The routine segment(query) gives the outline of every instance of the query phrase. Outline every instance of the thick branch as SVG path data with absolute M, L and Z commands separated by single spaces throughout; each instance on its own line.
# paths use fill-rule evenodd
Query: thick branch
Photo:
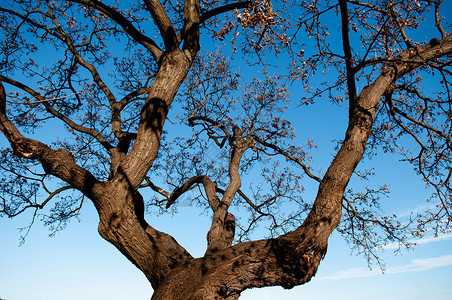
M 347 0 L 339 0 L 340 7 L 341 17 L 342 44 L 345 58 L 346 71 L 348 91 L 349 95 L 350 107 L 351 109 L 356 103 L 357 98 L 356 91 L 355 78 L 355 74 L 353 70 L 353 59 L 352 55 L 350 42 L 349 37 L 349 14 L 347 6 Z
M 187 74 L 194 57 L 188 52 L 176 50 L 174 52 L 168 53 L 163 57 L 159 70 L 149 90 L 147 98 L 140 114 L 140 121 L 138 129 L 136 141 L 123 163 L 123 167 L 132 185 L 135 189 L 139 187 L 143 181 L 153 163 L 158 151 L 160 144 L 160 140 L 164 124 L 172 102 L 179 88 Z
M 118 172 L 115 178 L 103 185 L 104 193 L 101 198 L 101 204 L 97 208 L 100 220 L 98 229 L 101 236 L 111 243 L 144 273 L 154 288 L 158 287 L 163 279 L 170 273 L 172 269 L 183 265 L 193 257 L 168 234 L 159 231 L 150 226 L 144 219 L 144 205 L 142 196 L 131 186 L 126 174 Z
M 200 50 L 199 37 L 200 11 L 200 0 L 184 0 L 184 26 L 181 32 L 182 32 L 181 36 L 184 41 L 183 49 L 185 50 L 194 51 L 193 54 Z
M 209 19 L 218 15 L 237 9 L 241 9 L 251 7 L 252 3 L 252 1 L 242 1 L 244 2 L 240 2 L 232 3 L 219 7 L 214 8 L 201 14 L 200 21 L 201 24 L 205 22 Z
M 215 252 L 231 245 L 234 237 L 235 229 L 235 217 L 227 211 L 232 202 L 241 185 L 241 180 L 239 170 L 240 162 L 245 151 L 249 147 L 243 139 L 241 129 L 237 126 L 233 124 L 233 136 L 228 140 L 232 149 L 229 161 L 229 175 L 230 181 L 216 210 L 214 210 L 211 227 L 207 235 L 208 245 L 206 252 L 206 254 L 214 253 Z
M 70 153 L 61 149 L 54 150 L 42 143 L 38 141 L 24 137 L 9 119 L 6 114 L 6 96 L 4 87 L 1 81 L 3 77 L 0 81 L 0 129 L 8 140 L 13 148 L 15 155 L 29 159 L 36 159 L 40 161 L 46 173 L 54 175 L 80 191 L 93 200 L 96 206 L 94 194 L 96 194 L 96 187 L 98 183 L 97 179 L 89 172 L 75 163 L 74 159 Z
M 344 141 L 339 151 L 327 171 L 320 184 L 318 194 L 312 210 L 309 214 L 307 220 L 328 220 L 326 223 L 322 222 L 326 230 L 324 234 L 328 235 L 339 223 L 344 192 L 349 180 L 362 157 L 371 131 L 375 114 L 379 106 L 382 97 L 394 81 L 421 65 L 418 61 L 428 62 L 428 61 L 452 52 L 452 36 L 449 36 L 443 44 L 442 49 L 436 49 L 428 45 L 417 47 L 417 52 L 410 48 L 399 55 L 400 60 L 409 61 L 413 61 L 410 63 L 396 63 L 389 65 L 382 70 L 382 74 L 370 85 L 365 87 L 358 97 L 356 106 L 350 110 L 349 122 Z M 320 226 L 317 230 L 323 231 Z
M 157 62 L 160 61 L 163 52 L 152 39 L 144 35 L 138 30 L 135 28 L 131 22 L 115 9 L 96 0 L 69 0 L 72 2 L 79 3 L 88 6 L 97 10 L 103 13 L 117 23 L 124 29 L 126 33 L 130 35 L 134 40 L 142 45 L 151 52 Z
M 163 39 L 165 45 L 166 51 L 171 51 L 175 50 L 178 46 L 178 42 L 177 40 L 175 31 L 170 19 L 169 18 L 159 0 L 144 0 L 145 4 L 148 10 L 151 14 L 155 23 L 159 29 L 161 35 Z
M 0 76 L 0 81 L 3 81 L 23 90 L 32 96 L 36 99 L 41 103 L 42 103 L 48 112 L 58 118 L 64 122 L 70 127 L 75 130 L 79 132 L 87 134 L 93 137 L 108 150 L 114 148 L 110 144 L 99 132 L 94 129 L 84 127 L 74 122 L 70 119 L 56 110 L 49 102 L 53 99 L 47 99 L 40 94 L 29 87 L 22 83 L 6 77 L 1 75 Z

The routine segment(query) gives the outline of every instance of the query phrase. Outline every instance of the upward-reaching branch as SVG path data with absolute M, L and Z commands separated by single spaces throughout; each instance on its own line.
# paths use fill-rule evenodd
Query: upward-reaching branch
M 183 49 L 197 52 L 200 48 L 199 40 L 200 10 L 200 0 L 184 0 L 184 25 L 182 29 L 182 38 L 184 41 Z
M 49 103 L 53 99 L 47 99 L 40 94 L 24 84 L 4 76 L 0 75 L 0 81 L 8 83 L 21 89 L 29 94 L 39 101 L 46 109 L 50 113 L 64 122 L 70 127 L 75 130 L 79 132 L 87 134 L 95 138 L 100 144 L 104 146 L 106 150 L 110 150 L 114 147 L 96 130 L 92 128 L 87 128 L 80 125 L 76 123 L 69 118 L 58 111 Z
M 159 70 L 155 77 L 140 115 L 140 122 L 138 128 L 137 139 L 126 159 L 123 166 L 129 180 L 134 189 L 138 188 L 141 184 L 153 163 L 159 149 L 161 136 L 165 120 L 175 96 L 180 86 L 187 75 L 195 57 L 199 49 L 199 0 L 186 0 L 184 7 L 184 20 L 183 35 L 184 43 L 182 51 L 177 47 L 166 53 L 159 62 Z M 168 29 L 167 25 L 161 25 Z M 165 22 L 163 17 L 162 22 L 166 24 Z
M 75 163 L 74 159 L 70 153 L 62 149 L 54 150 L 40 142 L 23 136 L 15 126 L 8 118 L 6 111 L 6 93 L 2 82 L 4 78 L 3 75 L 0 79 L 0 129 L 3 133 L 10 143 L 12 148 L 17 156 L 32 159 L 36 159 L 40 161 L 45 171 L 59 178 L 80 191 L 92 199 L 96 199 L 95 195 L 99 192 L 98 180 L 89 172 Z M 93 200 L 95 205 L 100 204 Z
M 209 19 L 218 15 L 237 9 L 241 9 L 251 7 L 251 6 L 253 2 L 251 1 L 244 1 L 242 2 L 231 3 L 218 7 L 214 8 L 205 12 L 201 14 L 200 21 L 201 24 L 205 22 Z
M 353 59 L 350 42 L 349 35 L 349 15 L 347 5 L 347 0 L 339 0 L 341 16 L 341 21 L 342 43 L 345 59 L 348 93 L 349 93 L 350 107 L 351 109 L 356 103 L 357 97 L 356 93 L 355 74 L 353 70 Z
M 441 38 L 444 38 L 448 35 L 447 34 L 442 25 L 441 22 L 439 11 L 440 4 L 441 4 L 443 0 L 436 0 L 438 1 L 434 1 L 435 9 L 435 25 L 441 35 Z
M 177 40 L 175 31 L 171 21 L 165 11 L 163 6 L 159 0 L 144 0 L 145 4 L 152 16 L 154 21 L 159 29 L 161 35 L 165 45 L 166 51 L 171 51 L 175 50 L 178 46 L 178 42 Z
M 161 56 L 163 52 L 157 45 L 153 40 L 143 34 L 137 29 L 133 25 L 130 21 L 119 12 L 113 8 L 103 3 L 96 0 L 68 0 L 71 2 L 79 3 L 87 6 L 97 10 L 103 13 L 113 20 L 118 24 L 124 29 L 126 33 L 130 35 L 132 39 L 144 46 L 145 48 L 151 52 L 157 62 L 160 61 Z

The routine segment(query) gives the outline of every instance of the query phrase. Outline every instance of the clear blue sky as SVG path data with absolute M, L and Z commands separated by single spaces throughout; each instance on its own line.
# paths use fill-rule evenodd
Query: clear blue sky
M 81 221 L 73 220 L 66 229 L 52 238 L 48 237 L 49 231 L 38 222 L 32 229 L 24 245 L 19 247 L 19 232 L 17 228 L 25 226 L 30 219 L 30 215 L 20 216 L 14 219 L 0 218 L 0 298 L 14 300 L 148 300 L 152 292 L 150 285 L 142 273 L 112 246 L 101 238 L 97 232 L 97 216 L 91 204 L 87 200 L 80 217 Z M 415 299 L 452 300 L 452 233 L 435 239 L 428 236 L 413 250 L 394 256 L 393 248 L 388 247 L 382 255 L 386 263 L 385 275 L 376 266 L 370 271 L 364 258 L 350 253 L 350 248 L 336 232 L 330 239 L 328 252 L 314 279 L 305 285 L 287 291 L 277 287 L 245 291 L 240 299 L 282 299 L 389 300 L 410 300 Z M 399 157 L 381 153 L 366 166 L 375 168 L 376 176 L 372 182 L 376 184 L 388 184 L 392 187 L 390 197 L 383 200 L 383 208 L 387 211 L 397 213 L 402 217 L 427 205 L 425 200 L 429 195 L 421 181 L 409 166 L 398 162 Z M 314 137 L 317 145 L 313 167 L 318 171 L 325 171 L 335 151 L 331 140 L 343 138 L 346 121 L 346 108 L 321 102 L 290 113 L 297 121 L 293 124 L 302 139 Z M 181 207 L 178 215 L 148 216 L 149 224 L 172 235 L 195 256 L 201 256 L 205 249 L 209 220 L 200 210 L 192 207 Z M 307 197 L 313 197 L 316 185 L 307 187 Z M 6 140 L 0 136 L 0 146 L 7 146 Z

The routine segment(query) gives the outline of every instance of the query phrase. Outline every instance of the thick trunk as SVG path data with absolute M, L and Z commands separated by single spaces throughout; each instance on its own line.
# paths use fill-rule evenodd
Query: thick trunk
M 168 53 L 164 56 L 160 65 L 159 70 L 155 78 L 150 91 L 141 112 L 140 121 L 136 141 L 126 158 L 122 164 L 122 170 L 126 176 L 131 185 L 135 190 L 142 183 L 154 160 L 157 155 L 164 124 L 172 102 L 180 86 L 188 73 L 196 52 L 176 50 Z
M 315 273 L 323 255 L 322 251 L 297 247 L 299 241 L 298 236 L 293 235 L 275 239 L 263 240 L 243 243 L 219 251 L 215 254 L 192 260 L 186 265 L 172 271 L 155 291 L 152 300 L 169 299 L 237 299 L 243 290 L 254 287 L 276 286 L 277 285 L 289 288 L 309 281 Z M 304 243 L 309 246 L 312 243 Z
M 128 188 L 128 183 L 124 182 L 124 178 L 119 178 L 106 184 L 104 189 L 109 192 L 106 193 L 100 207 L 97 207 L 100 218 L 99 228 L 98 229 L 101 236 L 112 244 L 143 272 L 151 283 L 153 287 L 157 287 L 166 275 L 174 268 L 185 263 L 191 258 L 190 254 L 182 247 L 170 236 L 162 232 L 157 231 L 146 223 L 143 216 L 144 212 L 143 202 L 141 195 Z

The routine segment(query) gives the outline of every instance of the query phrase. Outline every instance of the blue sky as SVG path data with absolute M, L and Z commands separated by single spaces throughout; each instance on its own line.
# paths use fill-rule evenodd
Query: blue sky
M 67 229 L 50 238 L 49 231 L 38 222 L 32 229 L 24 245 L 19 247 L 19 228 L 25 226 L 30 219 L 30 215 L 20 216 L 14 219 L 0 218 L 0 298 L 8 300 L 104 300 L 142 300 L 150 298 L 152 290 L 144 275 L 113 247 L 101 238 L 97 232 L 97 217 L 93 206 L 88 202 L 82 210 L 80 221 L 72 220 Z M 452 233 L 436 238 L 427 235 L 415 249 L 395 255 L 392 245 L 387 246 L 382 255 L 386 265 L 384 275 L 377 265 L 370 270 L 365 259 L 351 252 L 350 248 L 339 234 L 334 233 L 330 240 L 328 252 L 313 281 L 288 291 L 278 287 L 245 291 L 240 299 L 324 299 L 351 300 L 359 299 L 380 300 L 410 300 L 415 299 L 452 300 L 452 287 L 449 282 L 452 277 Z M 374 167 L 376 175 L 371 181 L 377 185 L 388 184 L 392 187 L 390 197 L 383 199 L 383 207 L 386 211 L 396 213 L 402 218 L 428 205 L 425 201 L 429 194 L 422 182 L 414 173 L 410 166 L 399 162 L 400 157 L 382 154 L 360 167 Z M 345 132 L 347 108 L 320 102 L 316 104 L 299 110 L 287 112 L 287 117 L 295 118 L 294 126 L 301 141 L 314 137 L 319 148 L 313 153 L 315 158 L 313 166 L 317 171 L 325 171 L 335 152 L 333 139 L 341 139 Z M 205 236 L 209 227 L 209 219 L 198 209 L 191 207 L 181 207 L 177 215 L 148 216 L 149 223 L 157 229 L 171 234 L 195 256 L 201 256 L 205 249 L 206 241 Z M 306 197 L 314 197 L 316 188 L 315 184 L 307 186 Z M 6 140 L 0 136 L 0 146 L 7 146 Z

